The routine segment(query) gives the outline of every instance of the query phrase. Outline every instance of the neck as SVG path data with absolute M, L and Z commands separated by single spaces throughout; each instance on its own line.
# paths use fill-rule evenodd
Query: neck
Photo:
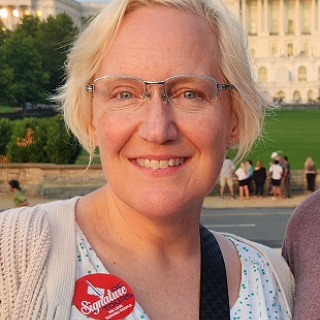
M 101 240 L 114 246 L 126 247 L 146 255 L 168 255 L 172 256 L 171 252 L 178 252 L 182 254 L 189 254 L 196 247 L 195 244 L 199 243 L 199 223 L 202 201 L 196 205 L 183 208 L 177 212 L 159 214 L 157 215 L 137 212 L 122 202 L 108 190 L 100 190 L 95 193 L 84 198 L 83 201 L 88 202 L 78 206 L 83 208 L 77 216 L 77 221 L 87 236 L 86 228 L 89 233 L 99 237 Z M 87 205 L 89 200 L 92 205 Z M 90 213 L 87 208 L 91 208 Z M 90 232 L 87 228 L 91 228 Z

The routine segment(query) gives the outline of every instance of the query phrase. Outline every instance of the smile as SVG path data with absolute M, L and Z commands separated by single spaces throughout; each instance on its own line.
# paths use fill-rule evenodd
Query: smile
M 149 168 L 150 168 L 154 170 L 161 169 L 166 169 L 169 167 L 173 167 L 178 166 L 184 163 L 184 158 L 174 158 L 166 160 L 144 159 L 136 159 L 137 164 L 142 167 Z

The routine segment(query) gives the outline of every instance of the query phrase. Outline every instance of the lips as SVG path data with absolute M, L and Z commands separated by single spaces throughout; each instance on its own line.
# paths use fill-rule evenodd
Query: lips
M 136 162 L 139 166 L 152 169 L 155 170 L 162 169 L 166 169 L 169 167 L 175 167 L 180 165 L 184 163 L 184 158 L 175 158 L 158 160 L 154 159 L 142 159 L 138 158 L 140 159 L 136 159 Z

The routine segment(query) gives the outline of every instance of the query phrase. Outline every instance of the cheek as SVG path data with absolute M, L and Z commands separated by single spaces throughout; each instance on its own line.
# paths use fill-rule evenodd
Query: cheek
M 111 116 L 105 113 L 98 113 L 93 116 L 93 123 L 95 144 L 100 147 L 101 150 L 103 147 L 116 148 L 120 148 L 124 141 L 128 140 L 130 124 L 130 119 L 122 117 L 118 117 L 115 115 Z
M 229 126 L 229 122 L 227 119 L 227 115 L 220 114 L 218 115 L 216 114 L 211 116 L 211 115 L 206 117 L 202 119 L 199 119 L 197 123 L 193 123 L 192 136 L 197 139 L 198 142 L 195 144 L 199 145 L 199 148 L 208 148 L 212 152 L 217 152 L 227 148 L 229 132 L 230 131 Z

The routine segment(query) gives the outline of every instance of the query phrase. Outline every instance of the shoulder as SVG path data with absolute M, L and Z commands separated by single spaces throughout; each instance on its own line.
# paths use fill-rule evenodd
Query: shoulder
M 293 306 L 294 294 L 294 281 L 293 276 L 290 270 L 288 265 L 283 257 L 275 250 L 262 244 L 252 241 L 243 238 L 232 234 L 222 233 L 221 235 L 228 238 L 234 239 L 239 242 L 246 246 L 253 248 L 261 254 L 270 268 L 275 279 L 280 289 L 285 295 L 285 302 L 288 309 L 292 310 Z
M 7 236 L 17 234 L 22 234 L 22 230 L 34 234 L 45 233 L 49 233 L 49 225 L 58 220 L 68 220 L 68 216 L 64 213 L 74 210 L 77 198 L 73 199 L 67 200 L 54 201 L 37 205 L 32 207 L 25 207 L 10 209 L 0 213 L 0 230 L 2 237 L 5 233 Z M 74 214 L 69 214 L 72 218 L 74 221 Z
M 320 218 L 320 189 L 308 197 L 298 205 L 289 218 L 286 229 L 283 244 L 283 254 L 290 263 L 292 268 L 294 261 L 293 257 L 299 255 L 303 255 L 308 256 L 312 252 L 317 252 L 319 243 L 320 245 L 320 234 L 319 230 Z
M 288 222 L 287 228 L 294 228 L 296 232 L 304 228 L 308 228 L 305 231 L 309 233 L 312 230 L 316 230 L 318 234 L 318 226 L 320 222 L 320 189 L 313 193 L 309 196 L 297 206 L 291 215 Z
M 15 236 L 15 234 L 21 234 L 21 229 L 32 233 L 35 232 L 39 233 L 42 232 L 46 232 L 48 225 L 48 221 L 45 216 L 44 212 L 40 206 L 34 207 L 23 207 L 19 208 L 11 209 L 1 212 L 0 217 L 1 236 L 11 236 L 9 235 Z

